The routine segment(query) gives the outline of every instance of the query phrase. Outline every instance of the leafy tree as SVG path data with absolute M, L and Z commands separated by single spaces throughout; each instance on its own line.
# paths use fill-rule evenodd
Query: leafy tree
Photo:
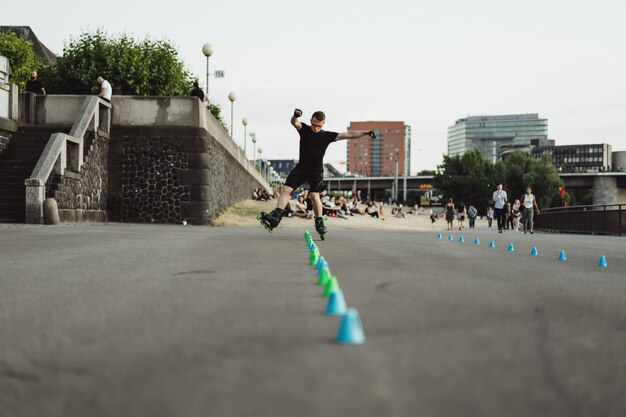
M 166 41 L 146 38 L 142 41 L 137 41 L 125 34 L 117 38 L 111 38 L 101 31 L 93 33 L 85 33 L 76 38 L 72 38 L 64 47 L 63 56 L 59 58 L 54 66 L 45 69 L 50 92 L 66 94 L 91 94 L 100 91 L 95 81 L 97 76 L 101 75 L 111 83 L 115 94 L 128 95 L 188 95 L 191 91 L 193 79 L 179 58 L 176 48 Z
M 563 186 L 563 181 L 559 176 L 556 168 L 552 162 L 551 156 L 546 154 L 539 159 L 534 159 L 530 172 L 527 183 L 531 187 L 540 207 L 553 207 L 561 205 L 561 198 L 559 194 L 559 186 Z
M 11 72 L 10 81 L 18 85 L 22 91 L 25 87 L 26 81 L 30 80 L 30 74 L 32 70 L 37 70 L 42 64 L 36 56 L 32 47 L 32 42 L 19 37 L 12 32 L 8 31 L 6 32 L 0 32 L 0 55 L 7 57 L 11 67 Z
M 445 155 L 442 165 L 439 164 L 437 172 L 434 177 L 434 187 L 438 189 L 443 193 L 444 203 L 450 198 L 454 198 L 455 203 L 463 202 L 467 206 L 473 204 L 481 214 L 486 209 L 491 193 L 489 189 L 490 185 L 490 180 L 493 176 L 493 165 L 488 161 L 484 159 L 480 151 L 473 149 L 460 156 L 450 157 Z
M 497 175 L 495 183 L 501 182 L 507 192 L 511 202 L 522 196 L 528 186 L 532 187 L 533 193 L 537 198 L 538 204 L 542 207 L 551 207 L 556 205 L 560 205 L 560 198 L 558 188 L 562 183 L 557 171 L 551 160 L 551 156 L 547 154 L 538 159 L 534 158 L 530 155 L 521 151 L 516 151 L 497 162 L 495 169 Z
M 434 175 L 432 176 L 436 175 L 437 170 L 424 170 L 420 171 L 416 174 L 419 176 Z
M 561 199 L 559 193 L 559 186 L 563 184 L 553 163 L 550 155 L 543 155 L 539 160 L 521 151 L 516 151 L 494 165 L 484 159 L 479 151 L 474 149 L 460 156 L 452 157 L 444 156 L 444 160 L 434 177 L 434 186 L 443 193 L 444 201 L 452 197 L 456 203 L 463 201 L 465 205 L 474 204 L 481 214 L 491 202 L 491 196 L 497 184 L 502 183 L 504 188 L 507 192 L 511 202 L 522 196 L 527 186 L 531 187 L 540 207 L 551 207 L 561 205 Z

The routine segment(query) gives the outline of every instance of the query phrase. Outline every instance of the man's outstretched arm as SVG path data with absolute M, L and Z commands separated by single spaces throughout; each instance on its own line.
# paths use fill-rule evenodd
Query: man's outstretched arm
M 371 139 L 375 139 L 376 137 L 375 132 L 370 130 L 371 131 L 358 130 L 355 130 L 351 131 L 345 132 L 338 134 L 336 140 L 351 139 L 358 139 L 366 137 L 370 137 Z
M 298 119 L 298 118 L 302 116 L 302 111 L 299 109 L 295 109 L 294 112 L 293 116 L 291 118 L 291 124 L 298 130 L 299 130 L 303 127 Z

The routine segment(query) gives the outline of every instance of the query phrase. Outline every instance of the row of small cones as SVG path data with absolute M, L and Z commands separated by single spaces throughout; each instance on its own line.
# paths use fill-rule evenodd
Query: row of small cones
M 318 278 L 317 284 L 323 287 L 322 296 L 328 298 L 325 314 L 342 317 L 340 323 L 336 336 L 336 341 L 341 344 L 358 345 L 365 343 L 365 338 L 358 311 L 353 308 L 349 308 L 346 304 L 343 293 L 339 286 L 337 278 L 331 274 L 328 264 L 313 241 L 309 231 L 305 231 L 304 235 L 309 251 L 309 263 L 316 267 Z
M 599 258 L 598 266 L 606 268 L 608 266 L 607 264 L 606 257 L 602 254 Z M 562 261 L 566 261 L 567 257 L 564 250 L 561 249 L 558 256 L 557 260 Z M 533 246 L 530 253 L 531 256 L 539 256 L 536 246 Z M 514 247 L 512 243 L 508 244 L 507 251 L 514 251 Z M 489 248 L 495 248 L 495 243 L 492 239 L 489 244 Z M 480 241 L 477 236 L 474 241 L 474 245 L 479 245 Z M 460 243 L 464 243 L 464 238 L 462 235 L 458 238 Z M 443 236 L 442 233 L 438 233 L 437 238 L 442 240 Z M 448 235 L 448 240 L 454 240 L 451 234 Z

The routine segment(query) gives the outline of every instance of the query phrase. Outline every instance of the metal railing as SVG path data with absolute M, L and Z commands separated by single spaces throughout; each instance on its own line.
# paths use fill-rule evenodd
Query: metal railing
M 45 185 L 52 173 L 64 175 L 66 169 L 80 174 L 84 159 L 84 148 L 85 134 L 89 131 L 97 132 L 99 130 L 110 133 L 110 104 L 94 96 L 90 96 L 85 98 L 76 119 L 73 124 L 69 134 L 59 133 L 52 134 L 45 147 L 30 177 L 25 180 L 26 192 L 26 205 L 25 222 L 32 224 L 43 224 L 43 204 L 45 197 Z M 104 111 L 100 111 L 101 106 Z
M 626 236 L 626 204 L 610 204 L 608 205 L 593 205 L 549 208 L 541 210 L 541 214 L 535 217 L 534 221 L 536 229 L 553 232 Z

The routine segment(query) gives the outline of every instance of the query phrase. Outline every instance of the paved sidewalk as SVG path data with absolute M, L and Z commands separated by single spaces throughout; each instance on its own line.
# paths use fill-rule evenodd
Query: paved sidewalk
M 323 314 L 325 306 L 304 242 L 303 229 L 285 228 L 269 234 L 260 227 L 199 227 L 109 224 L 105 225 L 24 226 L 0 225 L 0 416 L 328 416 L 626 416 L 626 275 L 626 238 L 510 233 L 499 235 L 488 229 L 464 230 L 465 244 L 454 231 L 452 241 L 436 238 L 436 232 L 331 228 L 327 241 L 317 243 L 344 292 L 348 304 L 360 311 L 367 341 L 362 347 L 339 346 L 332 341 L 339 321 Z M 599 255 L 606 255 L 608 268 L 597 267 Z M 560 248 L 566 251 L 567 262 L 556 261 Z M 531 246 L 537 246 L 539 257 L 530 256 Z M 493 238 L 497 248 L 487 248 Z

